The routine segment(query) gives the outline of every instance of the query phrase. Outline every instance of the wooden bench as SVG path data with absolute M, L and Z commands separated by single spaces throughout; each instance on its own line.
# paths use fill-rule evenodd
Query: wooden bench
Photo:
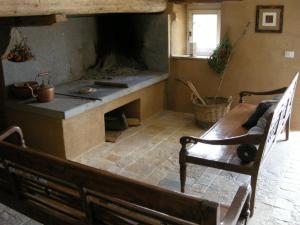
M 281 132 L 285 130 L 287 141 L 289 137 L 290 121 L 292 106 L 298 78 L 298 73 L 288 87 L 266 92 L 252 92 L 246 91 L 240 93 L 240 103 L 203 135 L 199 138 L 186 136 L 180 139 L 182 147 L 180 153 L 180 168 L 181 190 L 183 193 L 185 189 L 186 173 L 187 163 L 195 164 L 245 174 L 251 176 L 252 197 L 251 198 L 251 216 L 254 212 L 255 194 L 258 173 L 262 162 L 277 140 Z M 268 116 L 266 126 L 263 133 L 250 134 L 241 126 L 255 110 L 256 105 L 244 103 L 244 97 L 254 95 L 273 95 L 275 94 L 283 94 L 274 111 Z M 237 145 L 246 143 L 247 144 L 258 145 L 258 151 L 253 162 L 245 164 L 238 158 L 236 153 Z
M 98 225 L 102 224 L 115 225 L 160 224 L 191 225 L 195 224 L 208 225 L 236 225 L 240 216 L 247 217 L 250 200 L 251 187 L 249 183 L 240 187 L 230 207 L 221 206 L 217 203 L 196 198 L 143 183 L 86 166 L 42 153 L 26 148 L 21 129 L 13 126 L 0 136 L 0 202 L 46 225 Z M 16 144 L 11 144 L 6 139 L 16 134 Z

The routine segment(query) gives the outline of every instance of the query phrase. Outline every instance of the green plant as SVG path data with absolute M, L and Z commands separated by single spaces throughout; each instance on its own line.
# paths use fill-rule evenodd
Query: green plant
M 223 75 L 224 70 L 225 71 L 227 64 L 229 61 L 232 51 L 232 45 L 228 36 L 227 33 L 226 33 L 224 37 L 222 39 L 220 43 L 216 49 L 214 50 L 213 54 L 209 57 L 208 62 L 209 66 L 217 73 L 221 75 Z
M 239 43 L 246 34 L 248 30 L 251 23 L 249 22 L 248 22 L 239 38 L 237 39 L 233 45 L 232 45 L 230 41 L 227 33 L 225 34 L 220 43 L 208 60 L 209 65 L 214 71 L 220 75 L 220 79 L 219 83 L 215 97 L 215 99 L 217 98 L 220 92 L 226 72 L 226 70 L 231 59 L 233 52 Z

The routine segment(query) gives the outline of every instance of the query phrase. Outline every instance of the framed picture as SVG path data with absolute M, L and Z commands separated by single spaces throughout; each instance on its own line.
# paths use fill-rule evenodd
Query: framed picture
M 269 6 L 263 5 L 259 5 L 261 6 L 257 6 L 256 15 L 256 32 L 267 32 L 265 33 L 271 32 L 278 33 L 282 33 L 283 25 L 283 19 L 284 7 L 283 5 Z

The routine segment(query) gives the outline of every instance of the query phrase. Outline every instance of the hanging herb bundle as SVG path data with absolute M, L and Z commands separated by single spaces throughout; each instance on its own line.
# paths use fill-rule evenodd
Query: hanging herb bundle
M 27 61 L 33 58 L 35 58 L 34 57 L 28 44 L 28 41 L 26 37 L 24 36 L 19 28 L 13 28 L 11 34 L 11 42 L 6 55 L 7 60 L 14 62 L 22 62 Z
M 221 75 L 222 75 L 225 69 L 230 57 L 232 51 L 232 47 L 231 43 L 227 34 L 225 34 L 225 35 L 222 39 L 218 47 L 214 50 L 213 54 L 209 57 L 208 62 L 208 63 L 213 70 L 217 73 Z
M 29 60 L 33 58 L 33 55 L 27 43 L 27 39 L 25 38 L 23 38 L 20 43 L 15 44 L 14 48 L 10 50 L 10 51 L 7 56 L 7 58 L 9 61 L 18 62 L 23 62 Z

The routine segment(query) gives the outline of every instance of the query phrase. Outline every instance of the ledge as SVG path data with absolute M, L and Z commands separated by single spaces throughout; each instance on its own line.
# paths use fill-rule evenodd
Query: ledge
M 182 55 L 172 55 L 171 58 L 174 59 L 181 59 L 190 60 L 188 59 L 192 60 L 196 59 L 201 60 L 206 60 L 210 57 L 206 56 L 198 56 Z
M 167 79 L 169 75 L 165 73 L 157 73 L 149 71 L 137 76 L 125 76 L 113 77 L 118 82 L 126 82 L 129 86 L 129 88 L 110 88 L 111 90 L 105 95 L 100 97 L 103 100 L 91 100 L 80 98 L 63 96 L 61 95 L 55 95 L 55 99 L 51 102 L 47 103 L 37 103 L 35 99 L 31 99 L 23 101 L 12 99 L 7 100 L 6 107 L 14 110 L 30 112 L 39 114 L 44 115 L 50 117 L 61 119 L 68 119 L 75 116 L 80 114 L 88 110 L 95 108 L 129 94 Z M 94 80 L 78 80 L 80 81 L 75 81 L 55 87 L 56 91 L 63 90 L 70 90 L 75 89 L 79 90 L 80 86 L 90 86 L 94 84 Z

